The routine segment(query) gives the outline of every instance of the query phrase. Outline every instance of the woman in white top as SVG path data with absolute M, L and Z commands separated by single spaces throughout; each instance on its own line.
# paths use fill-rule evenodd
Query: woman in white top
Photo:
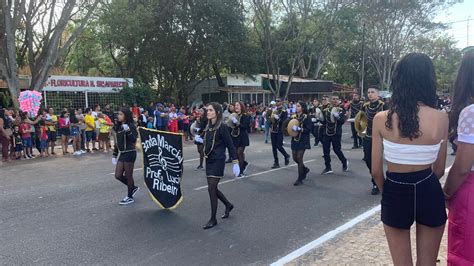
M 413 265 L 411 252 L 410 229 L 413 223 L 416 222 L 417 265 L 435 265 L 446 220 L 446 214 L 442 189 L 438 179 L 444 175 L 447 148 L 448 128 L 448 118 L 446 114 L 437 110 L 436 79 L 433 63 L 426 54 L 412 53 L 403 57 L 396 65 L 392 78 L 391 89 L 393 93 L 392 98 L 392 107 L 388 110 L 377 114 L 374 119 L 372 147 L 372 175 L 382 193 L 382 208 L 381 215 L 392 258 L 395 265 Z M 387 164 L 387 174 L 384 180 L 383 167 L 384 158 Z
M 450 118 L 450 128 L 453 132 L 457 132 L 457 151 L 454 163 L 451 168 L 444 187 L 445 196 L 449 210 L 448 251 L 448 265 L 474 265 L 474 51 L 470 51 L 465 54 L 460 68 L 454 88 L 454 99 L 453 106 Z

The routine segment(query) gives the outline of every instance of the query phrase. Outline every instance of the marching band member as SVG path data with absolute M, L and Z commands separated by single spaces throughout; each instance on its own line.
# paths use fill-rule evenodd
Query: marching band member
M 233 163 L 233 172 L 236 177 L 240 174 L 240 170 L 235 149 L 228 128 L 222 120 L 222 108 L 220 104 L 214 102 L 207 105 L 207 115 L 208 123 L 204 131 L 204 137 L 203 141 L 204 145 L 204 152 L 206 160 L 206 172 L 208 185 L 208 189 L 211 205 L 211 219 L 204 225 L 203 229 L 209 229 L 217 225 L 216 213 L 217 209 L 218 199 L 222 201 L 226 207 L 224 215 L 220 218 L 224 219 L 228 218 L 230 213 L 234 207 L 226 198 L 222 192 L 218 188 L 218 184 L 220 180 L 224 175 L 225 161 L 227 148 Z
M 198 167 L 195 169 L 198 170 L 203 169 L 204 151 L 204 142 L 203 138 L 204 134 L 204 129 L 206 128 L 207 124 L 207 113 L 205 108 L 201 108 L 203 109 L 199 109 L 196 115 L 195 119 L 196 127 L 192 130 L 195 130 L 195 144 L 197 145 L 197 149 L 200 157 L 200 161 Z
M 321 125 L 321 118 L 322 112 L 320 108 L 320 104 L 318 100 L 319 99 L 314 99 L 313 102 L 313 106 L 309 112 L 309 115 L 313 124 L 313 128 L 312 133 L 315 139 L 315 141 L 314 146 L 317 147 L 319 142 L 321 141 L 320 129 Z
M 234 146 L 236 149 L 239 162 L 239 166 L 241 170 L 240 172 L 240 176 L 245 175 L 245 170 L 246 172 L 249 162 L 245 161 L 245 157 L 244 150 L 245 152 L 245 147 L 249 146 L 249 140 L 248 131 L 250 128 L 250 116 L 246 112 L 245 105 L 241 102 L 236 102 L 234 105 L 235 114 L 237 114 L 237 117 L 233 116 L 231 117 L 233 128 L 231 126 L 231 135 Z
M 122 108 L 119 112 L 117 118 L 117 122 L 114 127 L 115 135 L 115 145 L 113 154 L 112 163 L 116 165 L 115 178 L 128 187 L 128 194 L 123 200 L 118 203 L 121 205 L 126 205 L 134 202 L 134 196 L 140 188 L 134 185 L 133 172 L 135 162 L 137 154 L 135 146 L 136 144 L 138 133 L 135 126 L 132 113 L 129 108 Z
M 325 163 L 325 168 L 322 173 L 324 175 L 333 173 L 331 165 L 330 150 L 332 144 L 334 152 L 342 163 L 342 170 L 347 173 L 348 169 L 348 161 L 344 155 L 341 149 L 342 131 L 342 126 L 345 121 L 345 112 L 344 108 L 339 107 L 340 101 L 338 95 L 332 95 L 332 104 L 328 104 L 323 111 L 324 119 L 325 129 L 323 133 L 323 151 Z
M 290 156 L 283 147 L 283 136 L 282 123 L 286 120 L 288 116 L 288 112 L 283 108 L 283 104 L 281 99 L 276 99 L 276 107 L 272 114 L 270 118 L 271 126 L 270 130 L 271 134 L 272 152 L 273 152 L 274 162 L 272 169 L 280 168 L 278 156 L 277 150 L 284 156 L 285 160 L 285 165 L 288 165 Z
M 387 110 L 387 109 L 384 103 L 379 97 L 379 90 L 373 87 L 368 89 L 368 96 L 369 102 L 365 103 L 360 111 L 363 112 L 367 115 L 367 126 L 366 133 L 363 139 L 363 144 L 364 160 L 370 173 L 372 172 L 372 135 L 373 121 L 376 114 L 383 111 Z M 376 195 L 380 193 L 379 189 L 372 177 L 372 189 L 371 194 Z
M 354 120 L 356 116 L 361 109 L 362 109 L 363 103 L 360 99 L 359 95 L 356 91 L 352 96 L 352 100 L 349 107 L 349 114 L 350 114 L 349 118 Z M 354 144 L 353 145 L 352 149 L 357 149 L 362 146 L 363 146 L 362 138 L 358 136 L 357 132 L 355 128 L 354 122 L 351 122 L 351 130 Z
M 303 184 L 303 181 L 306 177 L 310 169 L 304 165 L 303 159 L 304 155 L 306 149 L 311 149 L 310 140 L 310 133 L 312 132 L 313 126 L 312 122 L 308 115 L 307 104 L 301 101 L 296 104 L 296 118 L 300 125 L 295 125 L 290 129 L 299 134 L 295 137 L 292 136 L 291 145 L 293 160 L 297 163 L 298 167 L 298 177 L 294 184 L 296 186 Z

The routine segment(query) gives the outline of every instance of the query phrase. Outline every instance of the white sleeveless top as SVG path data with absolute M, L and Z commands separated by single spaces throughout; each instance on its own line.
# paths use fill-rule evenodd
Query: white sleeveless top
M 470 144 L 474 144 L 474 104 L 473 104 L 464 108 L 460 114 L 458 122 L 458 126 L 457 131 L 458 137 L 456 141 Z M 471 171 L 474 171 L 474 166 L 472 166 Z
M 431 145 L 425 145 L 405 144 L 395 143 L 385 139 L 383 139 L 384 153 L 384 157 L 386 161 L 397 164 L 412 165 L 426 165 L 434 163 L 436 160 L 441 146 L 441 142 L 437 144 Z

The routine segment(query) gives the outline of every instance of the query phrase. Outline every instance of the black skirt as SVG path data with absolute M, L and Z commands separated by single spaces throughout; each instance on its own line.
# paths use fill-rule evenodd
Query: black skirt
M 250 145 L 249 136 L 247 135 L 245 136 L 241 136 L 235 137 L 237 138 L 232 137 L 232 142 L 234 143 L 234 147 L 246 147 Z
M 302 150 L 311 149 L 309 135 L 305 134 L 304 135 L 302 134 L 297 142 L 294 137 L 293 139 L 292 137 L 291 144 L 291 149 L 296 151 L 298 150 Z
M 206 174 L 208 177 L 221 178 L 224 176 L 225 163 L 225 159 L 216 159 L 214 160 L 206 159 Z
M 119 157 L 118 155 L 118 160 L 119 162 L 123 162 L 134 163 L 136 160 L 137 152 L 135 151 L 130 151 L 128 152 L 120 153 Z

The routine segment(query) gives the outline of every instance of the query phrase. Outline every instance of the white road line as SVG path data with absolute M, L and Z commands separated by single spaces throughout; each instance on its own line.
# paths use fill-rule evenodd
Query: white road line
M 298 165 L 296 164 L 292 164 L 290 165 L 278 168 L 256 173 L 249 175 L 241 177 L 237 177 L 233 179 L 227 180 L 223 182 L 218 183 L 220 184 L 223 184 L 228 183 L 247 178 L 264 174 L 280 170 Z M 207 186 L 203 186 L 192 189 L 196 191 L 200 190 L 205 189 L 209 186 L 205 185 Z M 312 162 L 318 160 L 316 159 L 312 159 L 310 160 L 304 161 L 304 163 L 307 163 Z
M 272 266 L 278 266 L 283 265 L 292 261 L 323 244 L 336 236 L 341 233 L 351 228 L 359 223 L 375 214 L 377 212 L 381 210 L 381 206 L 380 204 L 370 209 L 356 217 L 344 224 L 331 231 L 330 231 L 313 241 L 296 250 L 281 258 L 275 262 L 270 265 Z M 448 166 L 450 167 L 445 168 L 445 173 L 444 180 L 447 175 L 452 166 Z
M 273 266 L 279 266 L 288 263 L 301 256 L 307 252 L 319 246 L 324 243 L 333 238 L 342 232 L 354 226 L 360 222 L 370 217 L 381 209 L 381 205 L 377 205 L 379 206 L 374 207 L 351 220 L 335 229 L 323 235 L 317 239 L 294 251 L 275 262 L 270 265 Z
M 186 163 L 199 160 L 201 158 L 196 158 L 192 159 L 184 160 L 183 163 Z M 135 168 L 134 171 L 142 170 L 144 168 Z M 116 173 L 114 171 L 113 173 L 109 173 L 109 175 L 112 175 Z

